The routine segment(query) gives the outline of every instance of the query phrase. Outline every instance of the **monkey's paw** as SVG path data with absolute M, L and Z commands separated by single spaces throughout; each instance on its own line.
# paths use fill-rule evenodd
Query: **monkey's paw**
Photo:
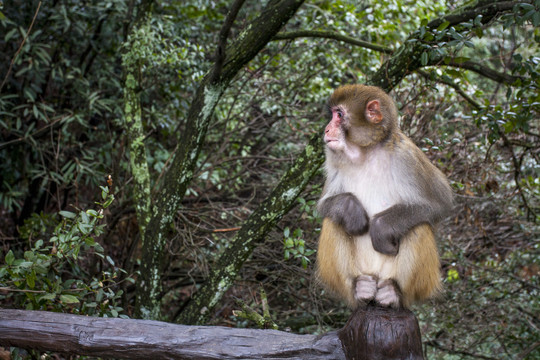
M 396 256 L 399 250 L 400 240 L 402 234 L 393 227 L 391 222 L 387 221 L 386 216 L 376 216 L 372 220 L 370 231 L 370 235 L 373 247 L 377 252 L 387 255 Z
M 377 290 L 375 300 L 378 304 L 384 307 L 398 308 L 401 307 L 401 292 L 397 284 L 394 280 L 388 279 L 382 281 L 377 284 Z
M 377 291 L 377 281 L 376 277 L 369 275 L 360 275 L 355 279 L 355 283 L 354 294 L 355 299 L 365 304 L 374 299 Z
M 328 217 L 343 228 L 347 234 L 354 236 L 361 235 L 367 232 L 369 227 L 369 218 L 362 204 L 354 194 L 348 192 L 335 195 L 326 199 L 320 206 L 319 211 L 323 217 Z

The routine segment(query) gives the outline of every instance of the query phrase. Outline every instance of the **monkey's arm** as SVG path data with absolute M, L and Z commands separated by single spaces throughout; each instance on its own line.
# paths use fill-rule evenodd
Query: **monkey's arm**
M 418 225 L 423 224 L 428 224 L 432 226 L 446 215 L 452 204 L 449 199 L 433 199 L 432 203 L 416 204 L 397 204 L 379 213 L 375 214 L 371 220 L 370 229 L 370 235 L 372 240 L 372 244 L 375 250 L 386 255 L 396 255 L 399 250 L 400 240 L 411 230 Z
M 388 255 L 397 255 L 399 250 L 400 240 L 414 227 L 422 223 L 430 223 L 429 218 L 429 213 L 423 209 L 421 205 L 413 205 L 397 204 L 373 216 L 370 228 L 370 234 L 372 241 L 373 248 L 379 252 Z
M 397 152 L 391 167 L 395 177 L 402 180 L 402 192 L 416 195 L 409 196 L 409 201 L 397 204 L 373 216 L 370 221 L 370 234 L 375 251 L 389 255 L 396 255 L 399 250 L 400 240 L 415 227 L 421 224 L 428 224 L 433 226 L 447 215 L 453 206 L 453 194 L 446 178 L 409 139 L 402 135 L 398 144 L 404 148 Z
M 323 218 L 330 218 L 335 223 L 341 226 L 348 235 L 361 235 L 367 232 L 369 225 L 369 218 L 363 206 L 357 197 L 351 193 L 347 192 L 331 196 L 323 199 L 318 206 L 318 211 Z

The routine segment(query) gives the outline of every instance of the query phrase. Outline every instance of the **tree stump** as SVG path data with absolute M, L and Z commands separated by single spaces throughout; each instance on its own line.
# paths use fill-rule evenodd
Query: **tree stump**
M 383 308 L 372 304 L 365 308 L 360 308 L 355 311 L 345 326 L 338 332 L 347 360 L 423 360 L 421 336 L 418 322 L 414 314 L 409 310 Z

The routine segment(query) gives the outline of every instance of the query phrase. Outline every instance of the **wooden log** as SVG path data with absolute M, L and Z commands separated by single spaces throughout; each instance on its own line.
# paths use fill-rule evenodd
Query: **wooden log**
M 410 310 L 396 310 L 370 306 L 355 311 L 343 329 L 318 336 L 312 335 L 300 335 L 274 330 L 240 329 L 216 326 L 187 326 L 156 321 L 129 319 L 101 318 L 50 312 L 0 309 L 0 346 L 6 347 L 13 346 L 27 349 L 110 358 L 135 359 L 147 358 L 156 359 L 326 359 L 371 360 L 423 360 L 421 337 L 417 319 Z
M 13 346 L 27 349 L 112 358 L 135 359 L 346 359 L 336 331 L 319 336 L 311 335 L 300 335 L 274 330 L 240 329 L 215 326 L 185 326 L 156 321 L 128 319 L 99 318 L 51 312 L 0 309 L 0 346 L 8 347 Z
M 341 341 L 346 355 L 346 359 L 365 360 L 423 360 L 421 336 L 418 322 L 414 314 L 409 310 L 384 308 L 370 305 L 366 308 L 360 308 L 355 311 L 343 329 L 338 332 Z

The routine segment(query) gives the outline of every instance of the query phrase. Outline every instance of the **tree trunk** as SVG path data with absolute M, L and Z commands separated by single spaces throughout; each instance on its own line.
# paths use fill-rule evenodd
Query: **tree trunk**
M 160 305 L 158 300 L 161 294 L 161 279 L 167 234 L 176 212 L 180 206 L 187 188 L 193 177 L 193 173 L 214 109 L 223 93 L 236 74 L 252 59 L 258 54 L 289 19 L 293 16 L 304 0 L 283 0 L 279 1 L 270 1 L 260 15 L 242 31 L 227 50 L 223 63 L 209 72 L 202 81 L 191 104 L 186 123 L 187 127 L 170 167 L 164 175 L 161 190 L 152 209 L 152 216 L 149 221 L 144 236 L 145 242 L 142 249 L 141 274 L 137 284 L 136 316 L 149 319 L 156 319 L 160 317 Z

